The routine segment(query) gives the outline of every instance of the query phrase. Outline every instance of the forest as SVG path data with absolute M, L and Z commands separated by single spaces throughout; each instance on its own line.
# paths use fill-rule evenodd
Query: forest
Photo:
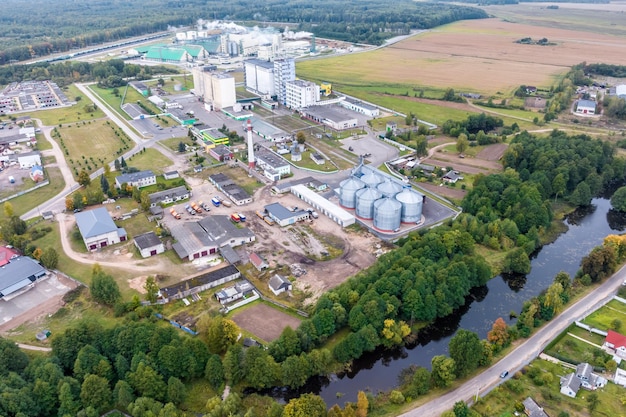
M 203 410 L 206 416 L 326 416 L 326 406 L 317 395 L 303 395 L 282 406 L 263 396 L 239 395 L 245 389 L 262 390 L 277 386 L 300 389 L 310 377 L 324 374 L 374 349 L 398 347 L 416 335 L 411 332 L 439 317 L 447 316 L 463 304 L 471 289 L 485 284 L 495 272 L 476 251 L 478 244 L 490 251 L 506 251 L 502 272 L 528 274 L 531 254 L 539 247 L 541 232 L 548 228 L 553 217 L 551 202 L 559 198 L 575 206 L 588 206 L 593 196 L 626 180 L 626 161 L 614 157 L 615 146 L 583 135 L 570 136 L 556 129 L 546 139 L 524 132 L 515 137 L 503 158 L 504 173 L 477 177 L 474 186 L 463 201 L 463 215 L 437 228 L 413 233 L 398 242 L 398 248 L 380 257 L 376 264 L 320 297 L 310 317 L 295 330 L 288 327 L 266 350 L 258 347 L 244 348 L 238 339 L 239 329 L 230 319 L 217 316 L 198 321 L 196 338 L 182 333 L 156 318 L 152 307 L 141 305 L 138 298 L 122 300 L 114 278 L 95 266 L 89 291 L 91 299 L 114 311 L 121 320 L 109 329 L 93 321 L 81 321 L 52 339 L 52 357 L 29 360 L 12 342 L 1 340 L 0 371 L 1 379 L 0 414 L 23 417 L 38 416 L 95 416 L 114 407 L 128 412 L 133 416 L 179 416 L 190 387 L 202 380 L 218 392 L 227 384 L 235 388 L 226 401 L 210 398 Z M 454 380 L 490 363 L 492 355 L 516 337 L 527 337 L 534 327 L 554 316 L 570 298 L 573 286 L 580 288 L 605 278 L 626 255 L 626 241 L 616 236 L 584 258 L 573 285 L 568 274 L 558 274 L 548 290 L 524 305 L 517 324 L 510 328 L 498 320 L 484 342 L 473 333 L 461 331 L 450 341 L 449 356 L 433 357 L 432 369 L 412 368 L 401 374 L 399 389 L 391 392 L 388 401 L 402 403 L 406 395 L 414 398 L 427 392 L 432 387 L 446 387 Z M 344 334 L 329 347 L 325 343 L 340 330 Z M 333 407 L 327 415 L 353 415 Z
M 303 30 L 310 31 L 321 37 L 328 37 L 353 42 L 380 44 L 386 39 L 408 33 L 414 29 L 426 29 L 459 20 L 486 18 L 487 14 L 482 10 L 463 6 L 402 0 L 394 2 L 394 7 L 372 0 L 361 0 L 349 3 L 337 0 L 323 0 L 312 3 L 299 0 L 267 0 L 253 8 L 249 7 L 249 2 L 242 0 L 227 2 L 215 0 L 195 0 L 162 2 L 157 0 L 147 0 L 140 2 L 128 2 L 120 0 L 102 0 L 85 3 L 71 1 L 53 2 L 42 0 L 7 0 L 3 3 L 6 10 L 20 10 L 28 13 L 5 13 L 0 16 L 0 65 L 21 61 L 76 49 L 167 30 L 176 27 L 193 25 L 198 19 L 211 19 L 234 20 L 256 24 L 273 23 L 288 24 L 292 30 Z

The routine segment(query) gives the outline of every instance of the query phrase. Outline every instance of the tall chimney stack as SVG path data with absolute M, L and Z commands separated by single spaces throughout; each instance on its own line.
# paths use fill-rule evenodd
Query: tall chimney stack
M 249 169 L 251 170 L 255 168 L 254 146 L 252 136 L 252 126 L 251 121 L 252 120 L 248 119 L 247 124 L 247 135 L 248 157 Z

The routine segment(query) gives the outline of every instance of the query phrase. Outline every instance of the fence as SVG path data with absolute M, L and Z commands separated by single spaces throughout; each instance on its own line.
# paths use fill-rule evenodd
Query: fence
M 309 314 L 305 312 L 286 305 L 269 298 L 259 293 L 260 297 L 263 301 L 268 302 L 277 306 L 284 309 L 291 311 L 295 311 L 297 314 L 307 318 L 309 317 Z
M 0 203 L 2 203 L 9 200 L 20 196 L 35 190 L 44 186 L 49 185 L 49 180 L 44 180 L 44 181 L 40 183 L 35 186 L 23 191 L 21 191 L 8 197 L 1 199 L 0 198 Z

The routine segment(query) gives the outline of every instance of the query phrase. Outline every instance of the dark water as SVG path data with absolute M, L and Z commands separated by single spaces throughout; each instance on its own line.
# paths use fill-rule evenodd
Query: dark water
M 395 350 L 380 350 L 365 355 L 354 363 L 350 372 L 340 375 L 308 381 L 305 391 L 319 394 L 329 406 L 347 401 L 356 402 L 358 390 L 376 392 L 389 390 L 397 385 L 399 372 L 413 364 L 429 368 L 431 358 L 436 355 L 446 354 L 449 341 L 458 328 L 463 328 L 476 332 L 480 338 L 485 338 L 493 323 L 500 316 L 510 323 L 509 312 L 520 312 L 523 302 L 537 295 L 551 284 L 555 275 L 562 270 L 574 277 L 582 258 L 594 247 L 600 244 L 608 234 L 622 232 L 626 227 L 626 217 L 612 210 L 608 199 L 593 199 L 591 207 L 576 211 L 565 220 L 569 230 L 552 243 L 543 247 L 531 260 L 532 270 L 527 276 L 509 277 L 499 276 L 492 279 L 486 286 L 474 289 L 467 299 L 467 303 L 450 316 L 436 321 L 433 325 L 421 332 L 415 344 Z

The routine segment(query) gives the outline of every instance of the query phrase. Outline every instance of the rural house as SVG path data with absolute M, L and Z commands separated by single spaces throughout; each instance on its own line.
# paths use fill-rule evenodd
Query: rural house
M 278 295 L 283 292 L 292 290 L 292 285 L 290 281 L 286 278 L 278 274 L 276 274 L 269 280 L 268 285 L 270 289 L 274 294 L 274 295 Z
M 601 388 L 605 386 L 607 382 L 605 378 L 593 373 L 593 367 L 588 363 L 580 363 L 576 368 L 576 372 L 561 378 L 561 393 L 574 398 L 576 395 L 580 387 L 589 390 L 596 390 L 597 388 Z
M 174 188 L 153 193 L 149 194 L 150 207 L 155 207 L 158 205 L 165 205 L 190 198 L 193 193 L 184 186 L 180 186 Z
M 249 257 L 250 261 L 257 270 L 261 271 L 266 269 L 269 268 L 269 264 L 259 255 L 255 253 L 251 253 Z
M 603 347 L 611 353 L 621 359 L 626 359 L 626 336 L 620 334 L 612 330 L 608 330 Z
M 529 417 L 549 417 L 547 413 L 530 397 L 527 397 L 523 402 L 525 414 Z
M 458 180 L 462 180 L 464 178 L 456 171 L 448 171 L 442 178 L 443 181 L 452 184 L 456 183 Z
M 106 208 L 100 207 L 92 210 L 81 212 L 75 214 L 76 222 L 84 242 L 87 249 L 92 250 L 121 242 L 127 240 L 127 234 L 125 230 L 117 227 Z
M 159 254 L 165 252 L 164 246 L 160 239 L 155 233 L 151 231 L 134 237 L 134 245 L 138 248 L 142 257 L 145 258 Z
M 576 113 L 581 114 L 583 114 L 594 115 L 596 110 L 596 102 L 591 100 L 578 100 L 576 107 Z

